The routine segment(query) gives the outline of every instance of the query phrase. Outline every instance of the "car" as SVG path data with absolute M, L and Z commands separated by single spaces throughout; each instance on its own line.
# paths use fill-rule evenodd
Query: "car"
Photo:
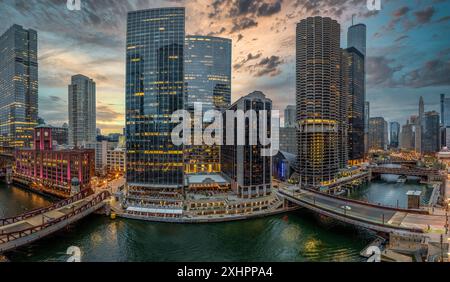
M 342 209 L 350 211 L 352 208 L 349 206 L 341 206 L 341 210 Z

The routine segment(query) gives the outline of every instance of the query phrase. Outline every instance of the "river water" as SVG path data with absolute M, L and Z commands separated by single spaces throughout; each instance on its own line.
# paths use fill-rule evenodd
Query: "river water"
M 124 219 L 113 220 L 101 215 L 91 215 L 66 229 L 40 241 L 7 254 L 10 261 L 67 261 L 66 251 L 71 245 L 81 248 L 83 261 L 131 261 L 135 262 L 150 261 L 279 261 L 362 261 L 359 252 L 373 239 L 374 233 L 338 222 L 305 210 L 300 210 L 287 214 L 245 221 L 194 225 L 184 224 L 155 223 Z M 0 218 L 16 215 L 28 210 L 50 205 L 52 200 L 13 186 L 8 186 L 0 181 Z M 373 193 L 363 194 L 376 201 L 385 199 L 385 193 L 393 188 L 388 187 L 384 190 L 375 188 Z

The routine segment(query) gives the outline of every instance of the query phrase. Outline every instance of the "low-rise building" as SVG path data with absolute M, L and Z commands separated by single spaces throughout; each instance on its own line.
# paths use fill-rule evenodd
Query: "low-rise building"
M 91 179 L 94 175 L 94 150 L 86 149 L 58 150 L 53 148 L 52 127 L 36 127 L 34 134 L 34 149 L 20 149 L 16 151 L 16 155 L 15 166 L 13 174 L 13 180 L 18 183 L 25 185 L 32 189 L 45 193 L 60 197 L 68 197 L 72 194 L 78 192 L 78 189 L 82 190 L 89 189 Z M 77 179 L 80 187 L 76 187 L 76 191 L 72 189 L 72 179 Z
M 118 148 L 115 148 L 117 149 L 107 151 L 106 162 L 106 164 L 108 172 L 117 172 L 124 173 L 126 170 L 126 151 L 122 149 Z

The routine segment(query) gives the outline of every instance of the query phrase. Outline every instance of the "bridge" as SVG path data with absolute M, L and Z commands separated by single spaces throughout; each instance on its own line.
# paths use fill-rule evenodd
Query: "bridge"
M 373 167 L 370 167 L 370 172 L 371 170 L 372 177 L 382 174 L 388 174 L 408 176 L 413 176 L 427 179 L 431 177 L 440 177 L 441 175 L 439 170 L 435 169 L 412 168 L 408 167 L 390 167 L 377 166 Z
M 6 252 L 33 242 L 60 230 L 73 223 L 83 218 L 105 206 L 107 200 L 110 196 L 110 192 L 106 190 L 96 193 L 91 190 L 85 190 L 74 196 L 48 207 L 35 210 L 10 218 L 0 219 L 0 253 Z
M 317 191 L 307 190 L 291 187 L 279 188 L 278 195 L 288 201 L 297 205 L 334 219 L 350 224 L 371 230 L 384 233 L 389 233 L 394 232 L 399 233 L 410 234 L 425 233 L 429 230 L 441 230 L 445 227 L 446 219 L 444 215 L 429 215 L 427 211 L 421 210 L 411 210 L 385 206 L 339 197 L 323 193 Z

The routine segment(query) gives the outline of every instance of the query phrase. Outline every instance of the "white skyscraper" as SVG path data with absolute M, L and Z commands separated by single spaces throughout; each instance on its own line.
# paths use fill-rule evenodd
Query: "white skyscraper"
M 77 74 L 79 75 L 72 76 L 71 83 L 68 88 L 69 96 L 69 105 L 68 109 L 69 115 L 69 141 L 70 145 L 79 146 L 79 147 L 94 143 L 96 142 L 96 85 L 93 80 L 83 75 Z

